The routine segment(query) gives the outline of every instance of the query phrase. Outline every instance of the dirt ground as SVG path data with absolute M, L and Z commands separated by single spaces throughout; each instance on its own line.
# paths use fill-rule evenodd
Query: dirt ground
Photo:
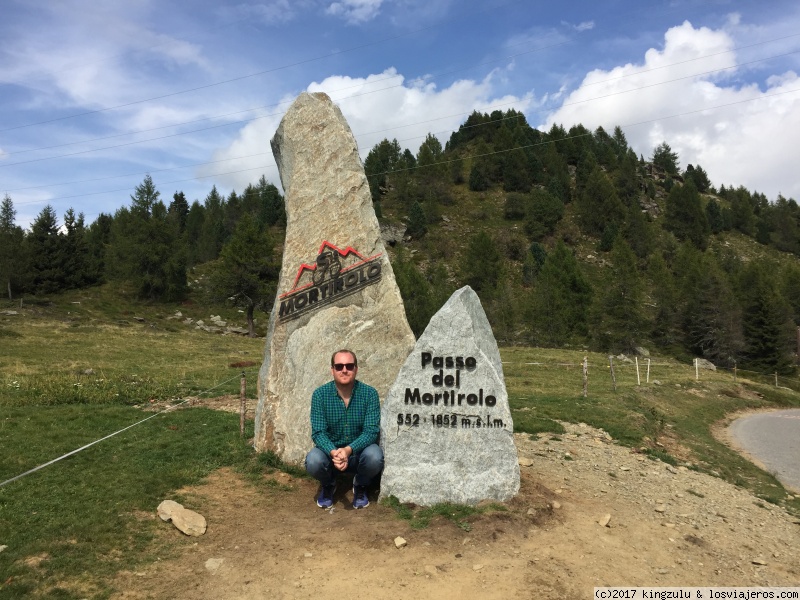
M 583 425 L 568 425 L 568 434 L 533 441 L 526 435 L 515 436 L 521 465 L 521 490 L 504 511 L 492 511 L 469 517 L 470 531 L 439 517 L 426 529 L 414 530 L 372 494 L 367 510 L 352 510 L 350 489 L 339 491 L 332 511 L 320 510 L 315 504 L 316 483 L 278 473 L 264 476 L 275 483 L 256 487 L 243 481 L 231 470 L 218 471 L 197 487 L 181 491 L 187 507 L 204 514 L 209 524 L 205 536 L 186 537 L 168 523 L 160 523 L 160 535 L 179 544 L 178 557 L 158 561 L 143 571 L 122 573 L 117 579 L 115 600 L 283 599 L 319 596 L 330 598 L 554 598 L 591 598 L 594 586 L 800 586 L 800 520 L 716 478 L 652 460 L 614 443 L 607 434 Z M 408 543 L 399 549 L 394 542 L 399 535 Z

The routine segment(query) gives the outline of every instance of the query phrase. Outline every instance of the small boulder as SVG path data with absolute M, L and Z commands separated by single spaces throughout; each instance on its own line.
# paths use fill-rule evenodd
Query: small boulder
M 164 521 L 172 521 L 173 525 L 183 533 L 190 536 L 201 536 L 206 532 L 207 526 L 206 519 L 200 514 L 185 508 L 180 504 L 171 500 L 164 500 L 158 507 L 158 515 Z
M 217 558 L 210 558 L 205 562 L 205 566 L 206 570 L 212 573 L 216 572 L 223 563 L 225 559 Z
M 716 366 L 709 361 L 705 359 L 697 358 L 696 362 L 698 369 L 716 371 Z

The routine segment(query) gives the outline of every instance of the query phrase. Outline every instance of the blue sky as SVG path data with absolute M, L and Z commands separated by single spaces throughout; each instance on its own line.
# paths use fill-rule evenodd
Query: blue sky
M 61 216 L 71 206 L 89 221 L 129 203 L 132 190 L 149 172 L 167 204 L 178 189 L 201 202 L 214 184 L 225 195 L 261 177 L 280 184 L 268 143 L 289 103 L 302 91 L 325 91 L 338 103 L 357 138 L 362 157 L 385 136 L 416 152 L 428 131 L 445 142 L 472 111 L 520 109 L 535 128 L 581 123 L 590 128 L 622 126 L 632 148 L 646 157 L 665 139 L 679 155 L 681 166 L 701 164 L 714 184 L 743 185 L 774 200 L 779 193 L 800 200 L 797 146 L 800 134 L 800 4 L 782 0 L 767 2 L 708 0 L 574 2 L 417 0 L 274 0 L 258 3 L 215 1 L 182 2 L 75 0 L 3 0 L 0 40 L 0 195 L 8 193 L 15 203 L 18 224 L 27 227 L 47 203 Z

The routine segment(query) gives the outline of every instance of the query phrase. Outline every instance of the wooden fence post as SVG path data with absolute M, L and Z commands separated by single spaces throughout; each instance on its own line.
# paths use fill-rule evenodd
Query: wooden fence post
M 244 372 L 241 373 L 240 390 L 240 437 L 244 437 L 245 414 L 246 412 L 246 379 L 245 374 Z
M 638 357 L 635 357 L 635 362 L 637 378 L 637 386 L 641 386 L 640 378 L 640 374 L 638 361 Z
M 588 357 L 585 356 L 583 362 L 583 396 L 584 398 L 588 397 Z
M 649 357 L 647 360 L 647 368 L 646 381 L 649 385 L 650 378 L 649 380 L 650 374 L 650 367 L 651 361 Z
M 613 356 L 609 355 L 610 369 L 611 377 L 613 386 L 613 390 L 616 392 L 617 390 L 616 381 L 613 363 Z
M 774 374 L 775 380 L 775 387 L 778 387 L 778 375 L 777 370 Z
M 696 375 L 696 380 L 699 380 L 699 362 L 697 358 L 694 359 L 694 360 Z

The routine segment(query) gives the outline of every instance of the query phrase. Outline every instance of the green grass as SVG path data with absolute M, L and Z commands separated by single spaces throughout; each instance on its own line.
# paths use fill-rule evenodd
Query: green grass
M 151 415 L 135 407 L 155 401 L 168 404 L 211 389 L 210 395 L 238 394 L 240 368 L 229 365 L 250 361 L 260 364 L 264 340 L 204 333 L 170 318 L 179 308 L 184 316 L 206 319 L 213 313 L 231 321 L 237 314 L 198 305 L 170 306 L 136 303 L 104 287 L 24 302 L 23 308 L 0 304 L 21 313 L 0 318 L 0 482 Z M 22 598 L 102 599 L 109 597 L 114 573 L 169 555 L 170 549 L 156 543 L 153 513 L 159 502 L 222 466 L 233 466 L 252 483 L 280 490 L 286 488 L 267 475 L 277 468 L 304 477 L 302 469 L 287 466 L 271 453 L 255 455 L 238 436 L 238 416 L 191 407 L 161 415 L 60 462 L 0 488 L 0 543 L 9 547 L 0 554 L 0 600 Z M 800 407 L 797 392 L 775 387 L 770 378 L 734 379 L 729 372 L 703 372 L 696 382 L 692 366 L 673 360 L 653 359 L 647 384 L 645 360 L 640 363 L 641 386 L 633 364 L 615 360 L 617 391 L 612 389 L 607 356 L 574 350 L 509 347 L 500 349 L 515 429 L 535 436 L 546 433 L 556 440 L 565 432 L 562 422 L 583 423 L 605 430 L 619 443 L 638 449 L 652 458 L 711 473 L 750 490 L 764 502 L 778 504 L 800 515 L 800 500 L 791 500 L 772 475 L 765 473 L 713 438 L 709 427 L 737 409 Z M 451 520 L 459 529 L 468 530 L 479 513 L 499 507 L 476 508 L 445 504 L 424 508 L 403 505 L 391 498 L 384 501 L 415 528 L 427 527 L 436 518 Z M 589 395 L 584 399 L 581 363 L 585 354 L 589 360 Z M 255 367 L 247 368 L 249 399 L 256 397 Z M 25 565 L 26 558 L 47 555 L 38 567 Z
M 229 365 L 249 361 L 260 364 L 264 340 L 209 334 L 170 318 L 177 310 L 197 320 L 217 313 L 230 321 L 237 316 L 212 307 L 155 305 L 128 300 L 120 291 L 105 286 L 42 299 L 36 298 L 0 307 L 18 311 L 18 315 L 0 315 L 0 449 L 0 483 L 154 414 L 135 408 L 153 401 L 170 404 L 188 396 L 239 394 L 241 368 Z M 170 549 L 154 544 L 155 521 L 151 518 L 158 504 L 184 486 L 191 485 L 222 466 L 234 466 L 250 479 L 269 485 L 262 475 L 284 466 L 273 456 L 255 454 L 239 436 L 239 416 L 193 407 L 168 412 L 50 466 L 0 488 L 0 543 L 9 547 L 0 554 L 0 599 L 34 598 L 103 599 L 112 593 L 109 583 L 116 572 L 168 554 Z M 247 368 L 247 397 L 256 397 L 256 367 Z M 46 556 L 39 566 L 25 565 L 26 558 Z
M 464 531 L 471 531 L 472 526 L 469 519 L 477 515 L 490 511 L 497 511 L 506 510 L 504 506 L 497 504 L 492 504 L 481 507 L 474 507 L 449 503 L 440 503 L 430 507 L 419 507 L 412 505 L 400 503 L 396 497 L 390 496 L 381 500 L 382 504 L 394 510 L 401 519 L 408 521 L 412 529 L 423 529 L 428 527 L 433 519 L 439 517 L 452 522 L 460 529 Z
M 674 465 L 684 464 L 696 470 L 716 475 L 800 514 L 800 501 L 791 498 L 772 474 L 763 471 L 713 437 L 710 428 L 738 410 L 800 407 L 800 395 L 790 388 L 786 379 L 780 388 L 774 387 L 774 379 L 759 377 L 747 378 L 753 374 L 740 372 L 736 382 L 727 371 L 700 371 L 699 382 L 691 365 L 660 357 L 651 359 L 649 384 L 647 380 L 647 360 L 640 358 L 638 381 L 635 364 L 614 359 L 617 391 L 612 386 L 608 357 L 600 354 L 564 349 L 500 348 L 515 431 L 535 434 L 544 432 L 561 433 L 560 422 L 583 423 L 605 430 L 620 444 L 639 449 L 650 457 Z M 588 356 L 589 368 L 588 397 L 583 397 L 582 360 Z
M 70 457 L 0 488 L 0 540 L 9 547 L 0 554 L 0 598 L 105 598 L 112 592 L 107 583 L 117 570 L 153 560 L 153 553 L 169 551 L 152 545 L 156 521 L 140 518 L 142 514 L 152 515 L 162 499 L 172 498 L 175 490 L 198 481 L 222 465 L 248 467 L 253 452 L 238 435 L 238 416 L 200 408 L 168 412 Z M 145 413 L 130 407 L 107 405 L 91 406 L 67 405 L 42 407 L 15 407 L 4 410 L 0 430 L 0 447 L 14 449 L 0 457 L 0 477 L 2 481 L 144 418 Z M 36 568 L 24 565 L 25 559 L 43 554 L 49 557 Z
M 228 380 L 221 388 L 215 388 L 214 395 L 239 393 L 239 368 L 232 369 L 229 365 L 247 361 L 260 363 L 263 352 L 263 339 L 209 334 L 170 318 L 179 308 L 185 316 L 192 307 L 141 304 L 114 297 L 107 286 L 74 292 L 33 304 L 27 299 L 22 309 L 13 307 L 20 315 L 0 317 L 0 331 L 14 331 L 14 336 L 4 336 L 3 351 L 0 355 L 0 406 L 71 404 L 139 404 L 151 399 L 166 400 L 197 394 Z M 249 377 L 248 398 L 255 398 L 255 377 L 257 367 L 245 368 Z M 194 309 L 197 319 L 222 312 L 207 307 Z M 130 323 L 121 324 L 120 316 L 131 317 Z M 145 319 L 143 323 L 132 320 L 134 315 Z

